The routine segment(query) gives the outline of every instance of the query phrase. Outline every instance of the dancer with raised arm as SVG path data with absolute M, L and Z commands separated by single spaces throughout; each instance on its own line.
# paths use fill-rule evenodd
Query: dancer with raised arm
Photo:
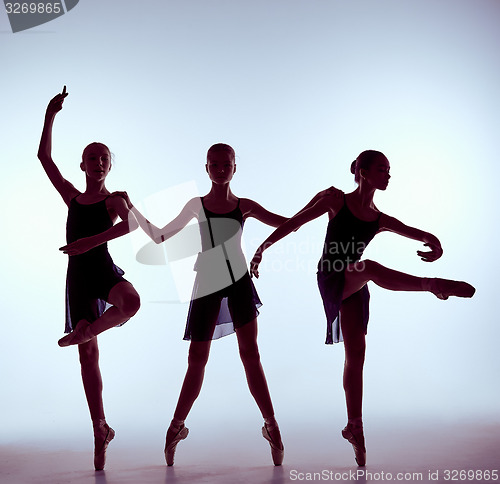
M 384 288 L 397 291 L 430 291 L 442 300 L 451 296 L 472 297 L 476 289 L 467 283 L 443 279 L 418 277 L 393 270 L 371 260 L 360 260 L 365 247 L 378 232 L 390 231 L 424 243 L 430 251 L 416 251 L 423 261 L 433 262 L 443 254 L 440 242 L 434 235 L 406 225 L 394 218 L 380 212 L 375 205 L 373 199 L 376 190 L 386 190 L 390 177 L 390 165 L 388 159 L 379 151 L 369 150 L 361 153 L 351 165 L 351 170 L 358 184 L 358 188 L 341 199 L 331 196 L 320 197 L 314 205 L 307 207 L 275 230 L 257 250 L 250 265 L 252 275 L 259 276 L 258 268 L 262 258 L 263 251 L 279 240 L 306 223 L 328 212 L 329 219 L 323 253 L 318 265 L 318 285 L 322 297 L 327 320 L 326 344 L 344 340 L 345 349 L 344 386 L 349 424 L 342 430 L 342 435 L 353 445 L 356 461 L 361 466 L 365 466 L 366 456 L 362 419 L 362 381 L 365 352 L 365 341 L 369 312 L 369 294 L 367 282 L 371 281 Z
M 220 143 L 212 146 L 208 151 L 206 169 L 212 184 L 210 192 L 205 196 L 192 199 L 186 204 L 178 216 L 161 229 L 152 224 L 129 202 L 129 207 L 146 233 L 157 243 L 165 241 L 180 231 L 194 218 L 198 220 L 202 250 L 194 267 L 197 272 L 188 315 L 184 338 L 190 342 L 187 370 L 173 418 L 166 435 L 165 454 L 167 465 L 173 465 L 175 449 L 179 441 L 187 437 L 188 431 L 184 423 L 201 389 L 212 340 L 236 332 L 239 350 L 249 388 L 261 412 L 264 422 L 262 430 L 264 438 L 269 441 L 274 465 L 282 465 L 284 450 L 268 387 L 260 359 L 257 341 L 257 308 L 261 303 L 249 274 L 241 246 L 242 231 L 245 220 L 252 217 L 268 225 L 275 227 L 285 222 L 286 218 L 270 212 L 252 200 L 235 196 L 230 189 L 230 182 L 236 170 L 234 149 L 228 145 Z
M 56 115 L 62 108 L 64 100 L 68 94 L 65 85 L 62 93 L 56 95 L 48 104 L 38 153 L 38 157 L 48 177 L 68 207 L 67 231 L 67 244 L 59 250 L 69 255 L 66 290 L 66 323 L 65 332 L 69 333 L 58 341 L 60 346 L 78 345 L 82 379 L 93 425 L 95 443 L 94 464 L 96 470 L 103 470 L 105 463 L 106 448 L 115 435 L 114 431 L 106 422 L 102 398 L 102 380 L 98 361 L 99 353 L 96 336 L 109 328 L 123 324 L 138 311 L 140 304 L 139 296 L 130 282 L 123 278 L 124 272 L 114 264 L 107 248 L 107 242 L 136 229 L 138 224 L 123 198 L 111 195 L 105 186 L 105 180 L 111 168 L 111 155 L 107 146 L 101 143 L 91 143 L 84 149 L 80 166 L 86 177 L 86 190 L 81 192 L 62 176 L 52 158 L 52 127 Z M 115 224 L 118 217 L 122 220 Z

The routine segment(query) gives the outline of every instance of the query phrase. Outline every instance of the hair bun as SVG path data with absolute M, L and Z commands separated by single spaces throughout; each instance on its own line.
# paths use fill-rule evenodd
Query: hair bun
M 351 165 L 351 166 L 350 170 L 352 174 L 355 174 L 356 164 L 357 160 L 354 160 Z

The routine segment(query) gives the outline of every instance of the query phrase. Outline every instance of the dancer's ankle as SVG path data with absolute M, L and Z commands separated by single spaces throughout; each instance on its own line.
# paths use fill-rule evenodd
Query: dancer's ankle
M 178 433 L 184 425 L 185 420 L 174 417 L 171 422 L 170 425 L 169 429 L 173 430 L 176 433 Z
M 433 292 L 432 289 L 434 279 L 424 277 L 422 278 L 421 279 L 421 286 L 423 291 L 432 292 Z
M 282 443 L 280 430 L 278 424 L 274 415 L 273 416 L 264 418 L 264 423 L 267 430 L 268 434 L 278 449 L 283 449 L 283 443 Z
M 357 417 L 355 418 L 349 418 L 348 421 L 348 425 L 354 430 L 362 430 L 363 428 L 363 424 L 362 417 Z
M 278 424 L 274 415 L 270 416 L 272 417 L 265 417 L 264 420 L 265 424 L 268 429 L 279 428 Z
M 102 432 L 105 428 L 107 425 L 106 419 L 104 418 L 99 418 L 92 421 L 94 433 L 97 432 Z

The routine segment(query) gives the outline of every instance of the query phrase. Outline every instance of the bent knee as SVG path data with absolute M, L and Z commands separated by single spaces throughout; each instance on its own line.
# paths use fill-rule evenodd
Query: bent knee
M 120 308 L 121 312 L 125 314 L 126 316 L 131 317 L 136 314 L 140 307 L 140 296 L 136 293 L 125 296 Z

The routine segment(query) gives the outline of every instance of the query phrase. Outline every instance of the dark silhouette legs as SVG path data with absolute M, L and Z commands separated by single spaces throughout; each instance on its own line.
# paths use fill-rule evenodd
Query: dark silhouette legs
M 174 414 L 174 419 L 183 422 L 187 417 L 191 409 L 201 390 L 204 377 L 205 369 L 209 356 L 211 341 L 204 342 L 191 341 L 188 356 L 188 367 L 181 390 L 177 405 Z
M 282 449 L 281 437 L 277 423 L 274 417 L 274 411 L 265 376 L 261 363 L 257 342 L 257 320 L 255 319 L 236 330 L 240 356 L 244 367 L 249 389 L 259 408 L 265 421 L 267 429 L 274 444 Z M 208 360 L 211 345 L 211 341 L 202 342 L 192 341 L 190 345 L 188 360 L 188 367 L 173 418 L 166 435 L 166 449 L 172 444 L 184 427 L 184 422 L 201 390 L 206 364 Z M 171 460 L 167 459 L 167 465 L 173 465 L 173 448 Z
M 362 299 L 359 291 L 342 302 L 340 319 L 342 332 L 344 340 L 345 356 L 343 380 L 343 384 L 346 398 L 347 414 L 350 420 L 362 417 L 363 372 L 366 345 L 363 324 Z
M 257 342 L 257 321 L 256 319 L 236 330 L 240 354 L 250 391 L 260 410 L 264 419 L 274 417 L 274 411 L 261 362 Z M 200 392 L 203 381 L 206 364 L 209 356 L 211 341 L 203 342 L 191 341 L 188 358 L 188 367 L 179 398 L 173 417 L 181 422 L 185 420 Z
M 342 431 L 342 436 L 353 445 L 356 461 L 360 466 L 364 466 L 366 462 L 366 453 L 363 430 L 362 417 L 363 375 L 363 370 L 366 344 L 363 323 L 362 298 L 361 293 L 357 292 L 346 299 L 342 302 L 340 318 L 341 328 L 344 340 L 345 356 L 343 383 L 346 401 L 348 420 L 348 424 Z
M 95 422 L 101 419 L 105 419 L 102 397 L 102 391 L 103 387 L 99 363 L 99 351 L 96 337 L 91 340 L 78 346 L 81 368 L 81 372 L 84 389 L 88 404 L 92 421 Z
M 140 302 L 138 294 L 129 282 L 123 281 L 114 286 L 111 290 L 107 301 L 113 306 L 103 313 L 103 315 L 91 324 L 84 320 L 80 321 L 74 331 L 63 338 L 58 343 L 63 346 L 78 344 L 82 379 L 85 393 L 93 425 L 95 443 L 94 458 L 94 465 L 96 470 L 103 470 L 105 463 L 105 457 L 107 445 L 114 437 L 115 433 L 106 422 L 102 398 L 103 385 L 99 365 L 99 350 L 96 335 L 127 320 L 135 314 L 139 308 Z
M 78 345 L 80 359 L 82 379 L 93 425 L 94 437 L 94 465 L 96 470 L 103 470 L 105 463 L 105 457 L 107 445 L 114 438 L 115 432 L 107 425 L 104 412 L 102 397 L 102 391 L 103 387 L 99 364 L 99 353 L 97 339 L 95 337 L 85 343 Z
M 268 387 L 263 368 L 261 364 L 259 351 L 257 341 L 257 320 L 255 319 L 240 328 L 236 329 L 240 357 L 243 364 L 249 389 L 259 408 L 264 419 L 274 418 L 274 411 Z
M 253 321 L 236 330 L 238 341 L 240 358 L 243 364 L 249 389 L 257 404 L 260 410 L 265 422 L 262 432 L 264 438 L 269 441 L 271 448 L 271 453 L 273 461 L 275 465 L 281 465 L 284 457 L 284 447 L 281 440 L 281 436 L 278 425 L 274 415 L 274 411 L 268 387 L 263 368 L 260 361 L 260 356 L 257 343 L 257 321 L 255 318 Z

